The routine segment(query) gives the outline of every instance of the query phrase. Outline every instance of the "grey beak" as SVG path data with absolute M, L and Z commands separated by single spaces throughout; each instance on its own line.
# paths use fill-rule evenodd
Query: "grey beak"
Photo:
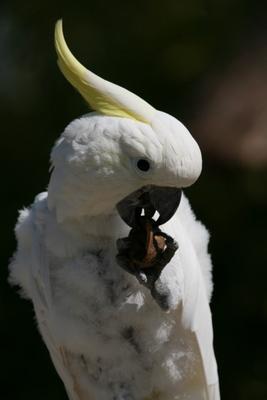
M 152 186 L 145 186 L 127 196 L 117 204 L 117 210 L 122 219 L 131 227 L 136 226 L 143 211 L 148 218 L 152 218 L 156 211 L 159 213 L 159 218 L 155 221 L 157 225 L 161 225 L 167 222 L 175 213 L 179 205 L 181 198 L 181 190 L 180 188 Z

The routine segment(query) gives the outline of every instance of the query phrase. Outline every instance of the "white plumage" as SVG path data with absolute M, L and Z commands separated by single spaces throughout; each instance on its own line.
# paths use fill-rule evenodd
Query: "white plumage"
M 201 169 L 201 156 L 197 145 L 184 126 L 172 117 L 156 110 L 149 124 L 131 118 L 93 113 L 76 120 L 68 126 L 51 153 L 53 170 L 47 193 L 39 194 L 30 208 L 22 211 L 16 228 L 18 248 L 10 267 L 10 281 L 21 286 L 23 295 L 33 302 L 39 328 L 58 373 L 65 385 L 70 400 L 219 400 L 218 376 L 212 341 L 212 326 L 209 302 L 212 290 L 211 265 L 207 248 L 209 235 L 203 225 L 195 219 L 187 199 L 183 196 L 177 213 L 161 228 L 178 242 L 179 248 L 160 276 L 161 281 L 170 290 L 170 311 L 164 312 L 152 297 L 148 289 L 139 284 L 136 278 L 119 267 L 116 262 L 116 239 L 127 236 L 129 229 L 116 212 L 116 204 L 127 195 L 145 185 L 171 186 L 184 187 L 196 181 Z M 135 160 L 140 157 L 150 160 L 152 167 L 148 174 L 137 172 Z

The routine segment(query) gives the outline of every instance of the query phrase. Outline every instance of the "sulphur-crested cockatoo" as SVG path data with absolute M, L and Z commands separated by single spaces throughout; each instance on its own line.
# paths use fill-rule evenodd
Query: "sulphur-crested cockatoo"
M 10 282 L 20 286 L 22 294 L 32 301 L 39 329 L 57 371 L 64 383 L 69 399 L 75 400 L 219 400 L 219 391 L 217 369 L 214 355 L 212 322 L 209 304 L 212 288 L 210 256 L 207 251 L 208 233 L 202 224 L 195 219 L 187 199 L 183 194 L 177 211 L 172 211 L 172 197 L 168 189 L 180 189 L 194 183 L 200 174 L 202 163 L 199 147 L 185 127 L 173 117 L 157 110 L 136 95 L 99 77 L 82 66 L 72 55 L 65 42 L 62 29 L 62 21 L 57 21 L 55 33 L 55 41 L 59 67 L 66 78 L 81 94 L 94 111 L 75 120 L 69 124 L 55 145 L 51 154 L 52 172 L 47 192 L 38 195 L 30 208 L 21 211 L 16 228 L 18 247 L 10 267 Z M 118 264 L 117 240 L 128 235 L 130 229 L 127 223 L 142 191 L 153 197 L 158 192 L 155 208 L 165 222 L 160 228 L 173 238 L 179 247 L 156 281 L 162 291 L 156 301 L 148 287 Z M 128 198 L 121 216 L 117 206 Z M 130 197 L 133 201 L 127 212 Z M 165 302 L 162 307 L 161 294 Z

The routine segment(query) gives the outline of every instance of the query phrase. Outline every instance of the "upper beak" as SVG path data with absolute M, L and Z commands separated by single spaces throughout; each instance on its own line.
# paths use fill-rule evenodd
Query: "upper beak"
M 117 204 L 117 209 L 120 216 L 129 226 L 134 227 L 138 222 L 143 211 L 148 218 L 152 218 L 156 211 L 160 214 L 156 222 L 157 225 L 161 225 L 167 222 L 175 213 L 179 205 L 181 198 L 181 189 L 172 187 L 163 187 L 151 185 L 147 185 L 127 196 Z

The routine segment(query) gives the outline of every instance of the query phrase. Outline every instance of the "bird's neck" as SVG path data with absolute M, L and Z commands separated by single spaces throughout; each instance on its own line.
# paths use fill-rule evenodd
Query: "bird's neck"
M 111 246 L 114 247 L 118 238 L 125 237 L 129 234 L 129 228 L 121 219 L 115 209 L 112 213 L 106 215 L 96 216 L 87 216 L 77 219 L 69 219 L 57 225 L 63 234 L 67 239 L 71 252 L 76 253 L 74 252 L 82 250 L 93 251 L 98 251 Z
M 92 216 L 85 216 L 76 220 L 70 221 L 70 225 L 73 229 L 77 229 L 83 234 L 87 236 L 108 237 L 112 237 L 121 231 L 125 230 L 125 223 L 121 219 L 116 211 L 112 209 L 112 212 L 108 214 L 104 215 Z

